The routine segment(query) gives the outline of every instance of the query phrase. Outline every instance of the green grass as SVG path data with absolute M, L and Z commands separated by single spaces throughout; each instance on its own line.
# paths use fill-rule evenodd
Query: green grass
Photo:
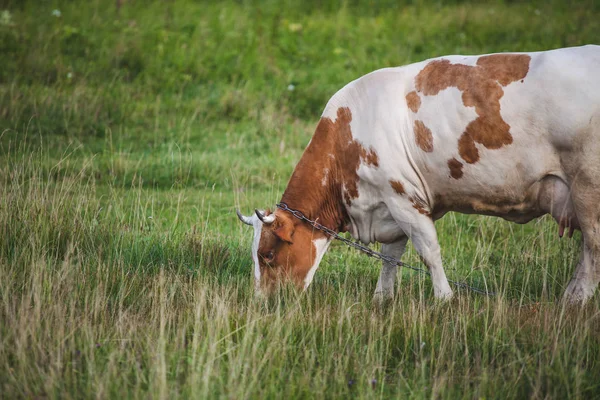
M 600 301 L 597 295 L 585 308 L 564 309 L 560 299 L 578 257 L 580 238 L 558 240 L 556 226 L 548 217 L 523 226 L 487 217 L 450 214 L 437 223 L 448 277 L 499 292 L 493 299 L 462 291 L 450 304 L 436 304 L 429 279 L 402 270 L 397 296 L 387 309 L 377 311 L 371 302 L 379 264 L 336 243 L 325 257 L 311 289 L 302 295 L 289 290 L 266 302 L 254 299 L 250 250 L 251 232 L 238 221 L 233 210 L 272 206 L 279 199 L 329 97 L 349 81 L 380 67 L 400 65 L 444 54 L 529 51 L 600 42 L 600 3 L 590 0 L 579 2 L 437 2 L 227 1 L 125 1 L 118 11 L 114 1 L 0 1 L 0 379 L 1 398 L 274 398 L 287 397 L 506 398 L 594 398 L 600 393 Z M 419 265 L 418 257 L 410 247 L 404 261 Z

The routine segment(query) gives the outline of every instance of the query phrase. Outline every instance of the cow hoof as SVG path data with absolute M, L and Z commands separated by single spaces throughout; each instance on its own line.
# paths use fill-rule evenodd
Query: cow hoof
M 453 295 L 453 291 L 449 288 L 447 290 L 439 291 L 435 291 L 434 293 L 434 297 L 438 300 L 444 302 L 450 301 L 452 299 Z
M 391 292 L 385 291 L 387 292 L 376 292 L 373 297 L 373 304 L 374 304 L 376 308 L 380 309 L 384 308 L 388 305 L 393 301 L 393 293 Z
M 563 299 L 567 304 L 576 305 L 584 305 L 593 295 L 595 289 L 588 287 L 580 281 L 571 280 L 565 291 Z

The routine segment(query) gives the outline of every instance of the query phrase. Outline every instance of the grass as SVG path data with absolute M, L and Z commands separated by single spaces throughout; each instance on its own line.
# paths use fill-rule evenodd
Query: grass
M 328 252 L 310 290 L 303 294 L 287 291 L 264 303 L 253 298 L 249 230 L 236 219 L 234 209 L 272 206 L 278 200 L 328 98 L 345 83 L 376 68 L 408 63 L 443 54 L 529 51 L 600 42 L 600 8 L 598 2 L 447 2 L 256 2 L 124 1 L 119 9 L 112 0 L 40 2 L 0 0 L 0 314 L 0 398 L 273 398 L 288 397 L 507 398 L 595 398 L 600 392 L 600 301 L 597 296 L 584 308 L 565 309 L 559 300 L 577 261 L 580 239 L 558 241 L 555 223 L 546 218 L 522 226 L 487 217 L 452 214 L 436 223 L 448 276 L 499 292 L 493 299 L 462 291 L 450 304 L 435 303 L 429 279 L 404 271 L 399 275 L 397 296 L 387 309 L 377 311 L 370 302 L 379 271 L 377 263 L 335 243 Z M 418 257 L 411 247 L 403 260 L 418 265 Z

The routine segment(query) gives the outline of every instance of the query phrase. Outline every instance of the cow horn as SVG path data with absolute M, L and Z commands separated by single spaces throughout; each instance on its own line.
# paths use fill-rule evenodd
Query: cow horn
M 275 220 L 275 215 L 273 214 L 266 216 L 260 211 L 257 209 L 255 209 L 255 212 L 258 218 L 265 224 L 270 224 L 274 222 Z
M 236 209 L 236 212 L 238 217 L 244 224 L 249 225 L 253 225 L 250 217 L 243 216 L 239 210 L 240 209 Z

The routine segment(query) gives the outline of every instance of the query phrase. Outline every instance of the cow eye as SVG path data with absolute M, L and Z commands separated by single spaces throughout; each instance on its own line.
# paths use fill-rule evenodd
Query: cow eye
M 270 262 L 273 261 L 274 257 L 274 253 L 272 250 L 262 256 L 263 258 L 266 262 Z

